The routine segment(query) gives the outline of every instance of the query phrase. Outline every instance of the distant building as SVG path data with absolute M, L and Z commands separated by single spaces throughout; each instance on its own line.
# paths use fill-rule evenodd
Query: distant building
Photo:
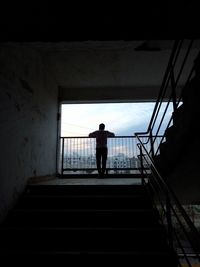
M 140 162 L 138 158 L 126 156 L 124 153 L 118 153 L 118 154 L 107 158 L 107 168 L 110 169 L 114 170 L 114 173 L 130 173 L 131 169 L 138 169 L 140 166 Z M 66 169 L 70 169 L 75 171 L 77 169 L 87 170 L 88 169 L 92 169 L 96 170 L 96 156 L 93 154 L 84 156 L 79 154 L 75 152 L 69 154 L 66 153 L 64 156 L 64 168 Z

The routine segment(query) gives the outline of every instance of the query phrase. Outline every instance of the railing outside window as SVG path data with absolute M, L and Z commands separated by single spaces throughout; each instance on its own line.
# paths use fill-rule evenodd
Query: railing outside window
M 60 160 L 59 173 L 62 175 L 70 173 L 71 174 L 93 174 L 97 173 L 96 162 L 96 138 L 80 137 L 60 137 Z M 140 164 L 140 160 L 138 159 L 139 151 L 137 145 L 135 136 L 117 136 L 112 138 L 108 138 L 108 154 L 106 170 L 108 174 L 128 174 L 139 173 Z M 158 136 L 157 139 L 157 144 L 162 137 L 162 136 Z M 145 142 L 147 138 L 145 136 L 142 141 Z M 149 144 L 146 145 L 149 146 Z

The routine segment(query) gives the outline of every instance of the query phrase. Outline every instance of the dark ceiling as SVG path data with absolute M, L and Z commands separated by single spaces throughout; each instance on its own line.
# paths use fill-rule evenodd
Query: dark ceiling
M 73 2 L 73 5 L 66 1 L 65 4 L 51 3 L 43 2 L 39 3 L 28 1 L 20 5 L 17 0 L 15 4 L 1 6 L 0 13 L 0 27 L 1 35 L 0 37 L 2 41 L 75 41 L 98 40 L 129 40 L 152 39 L 200 38 L 199 24 L 199 9 L 192 4 L 172 5 L 164 1 L 157 5 L 149 4 L 145 5 L 145 3 L 137 4 L 133 1 L 128 5 L 124 3 L 109 5 L 99 1 L 94 1 L 93 5 L 80 4 L 84 1 Z

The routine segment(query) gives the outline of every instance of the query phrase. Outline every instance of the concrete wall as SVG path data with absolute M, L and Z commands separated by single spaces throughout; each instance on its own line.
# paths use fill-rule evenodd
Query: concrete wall
M 29 178 L 56 174 L 56 127 L 57 121 L 56 117 L 57 111 L 57 85 L 53 76 L 50 72 L 45 59 L 40 53 L 35 50 L 22 48 L 18 45 L 0 45 L 0 141 L 0 154 L 0 220 L 4 216 L 6 212 L 13 204 L 18 196 L 22 192 Z
M 162 52 L 162 56 L 160 62 L 154 59 L 159 56 L 154 53 L 138 53 L 134 51 L 133 47 L 127 48 L 120 47 L 116 49 L 109 49 L 103 46 L 104 47 L 90 47 L 87 49 L 72 49 L 70 50 L 51 53 L 52 64 L 55 73 L 60 85 L 59 96 L 61 100 L 72 101 L 104 101 L 110 102 L 115 101 L 151 101 L 157 98 L 163 76 L 169 56 L 169 51 Z M 154 71 L 150 68 L 148 66 L 154 66 Z
M 60 86 L 59 95 L 60 99 L 64 101 L 73 102 L 81 101 L 85 102 L 90 101 L 98 102 L 101 101 L 105 102 L 124 101 L 156 101 L 171 52 L 171 48 L 164 48 L 160 51 L 155 52 L 149 51 L 134 51 L 134 43 L 124 42 L 120 42 L 115 45 L 110 45 L 106 42 L 91 42 L 87 44 L 79 44 L 69 47 L 65 46 L 56 48 L 55 46 L 47 51 L 52 67 Z M 196 54 L 196 49 L 192 49 L 191 56 L 183 74 L 180 78 L 180 85 L 185 83 L 189 71 L 193 63 L 193 59 Z M 178 66 L 182 63 L 178 61 Z M 186 52 L 184 48 L 182 53 Z

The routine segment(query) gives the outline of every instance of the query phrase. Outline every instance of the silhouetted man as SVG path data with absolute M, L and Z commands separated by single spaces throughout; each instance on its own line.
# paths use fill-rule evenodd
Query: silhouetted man
M 107 131 L 103 130 L 105 129 L 105 126 L 102 122 L 99 126 L 99 130 L 93 132 L 89 134 L 89 137 L 96 138 L 96 157 L 97 169 L 100 177 L 103 177 L 104 174 L 106 169 L 107 153 L 108 153 L 107 144 L 107 137 L 114 137 L 115 135 L 114 133 Z

